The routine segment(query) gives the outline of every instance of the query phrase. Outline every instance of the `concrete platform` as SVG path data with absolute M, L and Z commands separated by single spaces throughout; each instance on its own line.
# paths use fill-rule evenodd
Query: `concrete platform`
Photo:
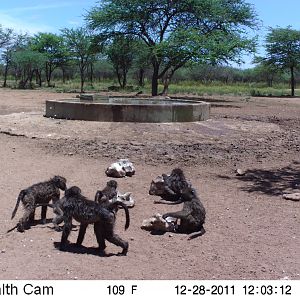
M 177 99 L 177 100 L 166 99 L 128 98 L 107 98 L 103 97 L 96 100 L 69 99 L 61 100 L 46 100 L 46 112 L 45 116 L 60 119 L 83 120 L 90 121 L 113 122 L 130 122 L 153 123 L 178 122 L 186 122 L 203 121 L 208 119 L 210 115 L 210 104 L 202 101 L 194 101 Z

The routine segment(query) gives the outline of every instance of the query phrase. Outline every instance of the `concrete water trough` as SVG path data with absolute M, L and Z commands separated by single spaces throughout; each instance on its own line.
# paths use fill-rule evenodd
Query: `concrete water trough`
M 87 97 L 79 99 L 49 100 L 46 101 L 46 112 L 45 116 L 60 119 L 83 120 L 89 121 L 112 122 L 132 122 L 151 123 L 174 122 L 190 122 L 207 120 L 210 115 L 210 104 L 202 101 L 194 101 L 181 99 L 171 100 L 173 99 L 137 98 L 113 97 L 98 96 L 100 97 Z

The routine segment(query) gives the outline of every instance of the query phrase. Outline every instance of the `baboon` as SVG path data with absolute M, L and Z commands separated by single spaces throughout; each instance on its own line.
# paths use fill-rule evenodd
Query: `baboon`
M 183 172 L 180 168 L 176 168 L 172 170 L 171 175 L 162 174 L 162 176 L 158 176 L 155 180 L 152 180 L 150 187 L 149 194 L 159 196 L 164 200 L 156 200 L 155 203 L 168 203 L 172 202 L 175 204 L 182 203 L 181 196 L 181 191 L 187 187 L 191 187 L 191 184 L 187 181 Z
M 126 255 L 128 251 L 128 242 L 121 239 L 118 235 L 114 233 L 115 215 L 112 211 L 104 207 L 99 203 L 89 200 L 78 192 L 78 190 L 74 192 L 74 186 L 70 192 L 68 190 L 62 205 L 62 209 L 64 213 L 64 225 L 61 240 L 60 249 L 65 251 L 68 241 L 68 237 L 70 233 L 73 218 L 80 223 L 80 228 L 76 244 L 81 245 L 83 241 L 87 226 L 90 224 L 94 224 L 94 231 L 99 246 L 100 254 L 103 254 L 106 247 L 105 240 L 106 240 L 120 247 L 124 250 L 119 254 Z M 125 225 L 125 229 L 127 229 L 129 225 L 129 213 L 128 216 L 128 221 Z
M 205 218 L 206 212 L 204 207 L 196 193 L 195 189 L 190 187 L 186 187 L 181 193 L 181 198 L 184 203 L 183 207 L 181 211 L 175 212 L 165 213 L 163 216 L 164 220 L 165 218 L 170 217 L 176 218 L 180 220 L 180 224 L 176 226 L 175 231 L 179 233 L 185 233 L 187 234 L 194 233 L 188 238 L 191 239 L 204 234 L 205 232 L 203 225 L 205 222 Z
M 23 217 L 18 221 L 20 222 L 16 225 L 18 232 L 23 232 L 34 220 L 35 211 L 36 205 L 41 204 L 46 204 L 46 205 L 42 205 L 41 213 L 41 217 L 42 223 L 46 224 L 47 205 L 52 199 L 53 205 L 59 200 L 60 194 L 60 190 L 66 190 L 66 178 L 59 176 L 55 176 L 47 181 L 38 183 L 31 186 L 25 189 L 21 190 L 17 199 L 16 205 L 13 211 L 11 219 L 13 219 L 16 213 L 19 206 L 21 200 L 25 211 Z
M 115 180 L 111 180 L 109 181 L 108 181 L 105 187 L 102 191 L 98 190 L 95 195 L 95 199 L 94 200 L 99 203 L 104 201 L 113 199 L 113 198 L 117 197 L 117 183 Z M 106 199 L 101 199 L 104 198 Z
M 64 195 L 65 196 L 61 198 L 53 204 L 40 204 L 36 205 L 36 207 L 41 206 L 48 206 L 52 208 L 53 208 L 53 212 L 55 215 L 55 216 L 52 220 L 52 222 L 56 231 L 61 231 L 61 229 L 59 226 L 63 221 L 63 214 L 62 205 L 66 198 L 66 196 L 68 197 L 72 195 L 77 195 L 81 193 L 81 189 L 80 188 L 76 186 L 72 186 L 72 187 L 66 190 Z

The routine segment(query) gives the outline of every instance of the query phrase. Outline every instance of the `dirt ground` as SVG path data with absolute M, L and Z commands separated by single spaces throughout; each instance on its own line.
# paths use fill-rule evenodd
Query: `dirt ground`
M 208 99 L 212 102 L 211 118 L 205 122 L 162 124 L 106 123 L 48 119 L 43 117 L 46 99 L 69 98 L 76 94 L 58 94 L 45 91 L 19 91 L 0 89 L 0 188 L 1 192 L 0 209 L 0 279 L 228 279 L 300 279 L 300 221 L 299 202 L 284 200 L 281 194 L 300 190 L 300 99 L 282 98 L 222 97 Z M 50 223 L 43 225 L 38 223 L 24 233 L 6 231 L 14 226 L 23 213 L 20 207 L 14 220 L 9 220 L 18 195 L 21 189 L 57 174 L 67 177 L 68 186 L 78 185 L 87 197 L 93 199 L 96 190 L 103 187 L 108 180 L 104 172 L 107 166 L 119 158 L 130 158 L 137 170 L 133 177 L 118 179 L 120 192 L 132 191 L 137 205 L 130 210 L 131 224 L 128 230 L 124 231 L 125 216 L 123 211 L 118 212 L 116 231 L 120 236 L 129 241 L 129 251 L 126 257 L 115 256 L 121 249 L 109 243 L 107 249 L 108 257 L 98 257 L 92 226 L 88 229 L 83 248 L 70 247 L 70 251 L 62 252 L 58 249 L 61 234 L 52 229 L 51 218 L 52 212 L 48 213 Z M 177 211 L 182 205 L 153 204 L 155 197 L 148 194 L 151 180 L 162 173 L 168 173 L 175 167 L 181 167 L 198 192 L 207 212 L 204 235 L 189 241 L 186 235 L 176 234 L 153 235 L 140 229 L 141 221 L 157 212 Z M 70 241 L 74 244 L 79 230 L 75 227 L 70 236 Z M 236 176 L 236 168 L 246 170 L 246 176 Z M 41 216 L 37 210 L 37 220 Z

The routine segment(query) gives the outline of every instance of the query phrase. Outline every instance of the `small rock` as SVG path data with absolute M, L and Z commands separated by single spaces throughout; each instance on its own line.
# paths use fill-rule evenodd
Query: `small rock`
M 132 241 L 134 241 L 134 238 L 132 237 L 129 239 Z
M 169 234 L 169 237 L 173 237 L 173 234 Z
M 7 250 L 3 249 L 2 248 L 1 253 L 5 253 L 6 251 Z
M 298 201 L 300 201 L 300 193 L 293 193 L 291 194 L 283 194 L 283 198 L 287 200 Z
M 71 152 L 68 153 L 69 156 L 73 156 L 75 154 Z
M 247 172 L 243 170 L 238 168 L 238 169 L 235 170 L 236 176 L 244 176 L 246 173 Z

